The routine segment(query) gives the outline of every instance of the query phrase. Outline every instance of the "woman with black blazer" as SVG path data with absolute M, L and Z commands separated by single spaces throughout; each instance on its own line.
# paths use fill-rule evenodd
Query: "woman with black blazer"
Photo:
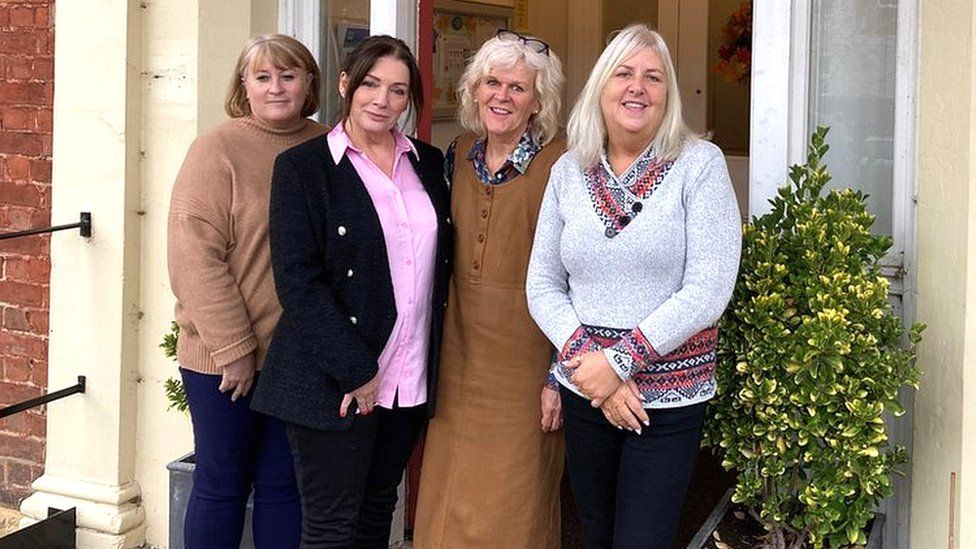
M 443 155 L 434 147 L 407 137 L 397 129 L 397 122 L 408 109 L 419 111 L 422 100 L 420 75 L 413 55 L 402 41 L 385 35 L 368 38 L 347 57 L 339 79 L 342 119 L 328 134 L 282 152 L 275 164 L 270 211 L 270 237 L 275 284 L 283 310 L 266 359 L 261 384 L 252 401 L 254 409 L 285 420 L 302 502 L 302 548 L 387 548 L 399 480 L 418 437 L 433 410 L 439 344 L 451 255 L 449 192 L 443 177 Z

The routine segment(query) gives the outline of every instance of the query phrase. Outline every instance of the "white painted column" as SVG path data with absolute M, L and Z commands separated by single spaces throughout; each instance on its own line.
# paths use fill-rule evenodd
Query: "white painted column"
M 140 182 L 139 141 L 141 126 L 141 79 L 142 17 L 138 3 L 103 0 L 88 2 L 67 2 L 58 5 L 55 73 L 52 219 L 75 218 L 81 210 L 93 212 L 93 238 L 51 238 L 52 259 L 49 358 L 49 385 L 56 388 L 71 385 L 79 374 L 87 375 L 87 393 L 49 404 L 45 473 L 33 483 L 36 492 L 22 503 L 22 513 L 38 520 L 46 517 L 48 507 L 77 509 L 77 547 L 84 548 L 134 547 L 144 542 L 146 523 L 135 473 L 138 296 L 140 280 L 138 203 Z
M 778 0 L 755 0 L 753 8 L 753 35 L 751 89 L 750 159 L 749 216 L 763 214 L 768 208 L 767 200 L 775 195 L 777 188 L 786 182 L 786 168 L 789 162 L 790 123 L 790 91 L 791 31 L 792 21 L 791 2 Z

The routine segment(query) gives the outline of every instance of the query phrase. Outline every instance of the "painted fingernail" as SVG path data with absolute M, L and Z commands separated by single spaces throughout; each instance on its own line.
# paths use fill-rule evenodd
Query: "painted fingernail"
M 641 428 L 640 430 L 639 427 L 636 431 L 637 434 L 640 435 L 642 434 Z
M 650 424 L 649 420 L 646 420 L 643 422 L 645 426 L 649 426 Z

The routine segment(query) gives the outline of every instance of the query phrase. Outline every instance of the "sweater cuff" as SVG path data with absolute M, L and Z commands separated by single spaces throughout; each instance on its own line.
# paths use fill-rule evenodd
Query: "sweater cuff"
M 599 346 L 591 337 L 581 324 L 567 340 L 558 356 L 558 361 L 562 362 L 591 351 L 600 350 Z
M 545 387 L 554 390 L 559 391 L 559 383 L 554 373 L 550 371 L 547 376 Z
M 249 334 L 240 340 L 215 350 L 211 351 L 211 357 L 216 365 L 221 368 L 254 351 L 258 346 L 256 338 L 253 334 Z
M 625 381 L 641 370 L 646 369 L 648 365 L 660 360 L 660 356 L 641 331 L 639 327 L 635 328 L 623 336 L 618 342 L 604 350 L 604 354 L 607 360 L 621 379 Z

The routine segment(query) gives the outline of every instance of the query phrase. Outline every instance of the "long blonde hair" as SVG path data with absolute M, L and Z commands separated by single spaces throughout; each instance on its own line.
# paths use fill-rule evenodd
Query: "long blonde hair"
M 582 167 L 587 168 L 597 165 L 607 137 L 606 127 L 600 103 L 602 91 L 615 69 L 627 59 L 641 49 L 650 48 L 657 52 L 664 67 L 667 90 L 667 101 L 661 125 L 652 141 L 656 155 L 664 160 L 674 160 L 693 135 L 683 121 L 681 99 L 673 63 L 667 45 L 659 34 L 643 24 L 631 24 L 618 33 L 602 52 L 592 70 L 569 119 L 567 130 L 568 148 Z

